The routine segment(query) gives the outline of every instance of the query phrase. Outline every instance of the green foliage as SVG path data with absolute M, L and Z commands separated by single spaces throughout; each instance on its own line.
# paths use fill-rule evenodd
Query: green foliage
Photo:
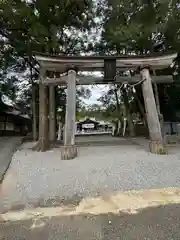
M 133 53 L 140 54 L 144 53 L 153 52 L 156 45 L 162 41 L 164 42 L 164 46 L 163 46 L 166 50 L 170 48 L 175 49 L 175 50 L 180 49 L 180 34 L 179 30 L 180 22 L 180 11 L 178 5 L 178 1 L 174 0 L 170 1 L 166 0 L 143 1 L 138 0 L 105 0 L 101 12 L 105 15 L 104 20 L 103 26 L 104 30 L 102 35 L 103 39 L 107 42 L 108 50 L 114 50 L 115 52 L 128 54 Z
M 87 106 L 85 105 L 80 108 L 77 114 L 77 118 L 80 119 L 87 117 L 91 118 L 102 119 L 102 110 L 100 105 L 96 104 L 91 104 L 93 105 Z
M 16 88 L 16 80 L 20 77 L 15 76 L 12 84 L 9 85 L 9 73 L 13 72 L 20 73 L 25 71 L 28 72 L 23 78 L 30 81 L 27 85 L 37 79 L 37 67 L 32 58 L 32 52 L 35 51 L 49 53 L 76 55 L 90 51 L 96 54 L 138 54 L 151 53 L 155 51 L 166 51 L 170 49 L 180 51 L 180 10 L 178 0 L 151 0 L 147 1 L 137 0 L 100 0 L 96 1 L 90 0 L 31 0 L 27 1 L 19 0 L 6 0 L 0 2 L 0 90 L 14 99 L 18 91 L 23 89 Z M 100 102 L 106 106 L 106 110 L 102 110 L 102 114 L 107 117 L 119 117 L 122 111 L 122 100 L 120 95 L 118 95 L 118 102 L 114 89 L 110 89 L 106 95 L 102 96 Z M 23 86 L 24 90 L 21 105 L 25 104 L 30 110 L 31 89 Z M 89 96 L 84 87 L 77 91 L 77 108 L 82 107 L 83 103 L 82 99 Z M 95 29 L 99 35 L 102 28 L 101 39 L 97 42 L 90 42 L 88 33 Z M 58 93 L 59 104 L 65 108 L 65 90 L 63 87 Z M 180 64 L 177 62 L 178 72 Z M 28 74 L 31 67 L 32 73 Z M 95 3 L 97 9 L 93 8 Z
M 31 83 L 37 78 L 38 69 L 32 57 L 34 51 L 52 54 L 79 54 L 87 49 L 87 34 L 90 28 L 93 24 L 92 0 L 47 0 L 43 1 L 39 0 L 26 1 L 18 0 L 7 0 L 5 1 L 0 1 L 0 70 L 1 90 L 6 94 L 10 95 L 11 89 L 9 89 L 6 83 L 8 80 L 8 74 L 14 72 L 18 74 L 25 71 L 28 72 L 23 78 Z M 24 94 L 22 98 L 18 100 L 18 104 L 23 105 L 27 105 L 26 109 L 30 110 L 31 88 L 29 84 L 29 89 L 18 89 Z M 58 94 L 62 94 L 62 100 L 65 93 L 64 89 Z M 16 84 L 14 80 L 11 87 L 14 88 Z M 33 73 L 29 74 L 30 69 Z M 79 93 L 81 96 L 81 90 Z
M 104 107 L 102 116 L 107 119 L 111 118 L 112 119 L 121 119 L 121 118 L 123 114 L 123 107 L 122 96 L 118 85 L 111 85 L 110 87 L 109 85 L 109 90 L 102 95 L 98 100 L 103 106 Z
M 102 20 L 102 27 L 103 29 L 101 39 L 101 43 L 96 44 L 99 52 L 107 54 L 147 54 L 159 51 L 164 51 L 173 50 L 179 52 L 180 50 L 180 8 L 179 1 L 175 0 L 151 0 L 147 1 L 137 0 L 102 0 L 99 5 L 97 13 Z M 180 92 L 179 88 L 174 89 L 172 86 L 167 92 L 169 96 L 169 109 L 178 110 L 180 105 L 178 99 Z M 130 103 L 135 112 L 138 111 L 142 114 L 144 111 L 143 100 L 141 91 L 138 87 L 136 90 L 136 95 L 142 105 L 137 104 L 137 100 Z M 178 57 L 175 67 L 176 69 L 176 80 L 179 81 L 180 71 L 180 62 Z M 102 96 L 103 102 L 108 102 L 110 98 L 109 92 L 104 96 Z M 130 93 L 129 100 L 133 98 Z
M 83 99 L 89 99 L 91 96 L 91 90 L 88 88 L 82 87 L 84 86 L 78 86 L 76 90 L 76 108 L 78 113 L 79 109 L 84 105 Z
M 180 85 L 175 83 L 173 84 L 161 84 L 159 87 L 159 94 L 160 104 L 161 110 L 164 116 L 165 121 L 180 121 Z
M 66 105 L 66 87 L 63 87 L 59 86 L 58 88 L 57 86 L 56 97 L 56 104 L 57 110 L 60 109 L 60 113 L 59 114 L 61 117 L 62 122 L 64 123 L 65 119 Z M 81 87 L 77 87 L 76 96 L 76 115 L 82 115 L 83 108 L 84 104 L 83 99 L 87 99 L 90 98 L 91 94 L 91 92 L 90 90 L 85 88 L 82 86 Z
M 85 31 L 89 26 L 91 22 L 90 19 L 92 14 L 90 10 L 91 10 L 91 1 L 67 0 L 69 1 L 63 0 L 60 1 L 56 0 L 49 0 L 43 1 L 39 0 L 33 1 L 24 1 L 9 0 L 5 1 L 1 1 L 0 6 L 0 28 L 0 32 L 2 36 L 7 38 L 8 42 L 17 54 L 21 56 L 29 56 L 32 51 L 37 51 L 50 53 L 61 52 L 65 52 L 67 47 L 73 47 L 70 42 L 71 38 L 66 30 L 69 29 L 80 30 Z M 76 44 L 78 37 L 74 40 Z

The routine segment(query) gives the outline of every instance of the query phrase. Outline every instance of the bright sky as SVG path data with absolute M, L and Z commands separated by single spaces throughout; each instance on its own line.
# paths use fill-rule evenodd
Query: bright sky
M 103 95 L 104 92 L 107 92 L 108 86 L 106 85 L 96 85 L 92 86 L 89 86 L 89 87 L 91 90 L 92 96 L 88 99 L 84 99 L 84 102 L 87 104 L 96 104 L 100 103 L 96 100 L 99 98 Z
M 83 101 L 87 104 L 99 104 L 99 102 L 97 101 L 103 94 L 103 92 L 107 92 L 108 88 L 108 85 L 98 84 L 100 85 L 92 85 L 86 86 L 88 85 L 84 86 L 88 88 L 91 90 L 91 94 L 92 94 L 90 98 L 88 99 L 83 99 Z M 94 75 L 96 77 L 101 77 L 104 75 L 100 72 L 95 71 L 93 72 L 81 72 L 81 74 L 89 76 L 93 76 Z

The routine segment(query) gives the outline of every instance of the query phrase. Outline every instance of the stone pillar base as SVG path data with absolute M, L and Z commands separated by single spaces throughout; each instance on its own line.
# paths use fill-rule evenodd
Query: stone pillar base
M 67 146 L 62 146 L 60 147 L 61 151 L 61 160 L 70 160 L 75 158 L 76 156 L 77 158 L 77 147 L 74 145 L 69 145 Z
M 50 149 L 50 145 L 49 141 L 41 140 L 39 140 L 35 146 L 34 146 L 32 150 L 37 151 L 45 152 L 46 151 Z
M 164 155 L 168 154 L 167 148 L 162 142 L 156 141 L 150 141 L 149 145 L 150 151 L 150 152 L 155 154 Z

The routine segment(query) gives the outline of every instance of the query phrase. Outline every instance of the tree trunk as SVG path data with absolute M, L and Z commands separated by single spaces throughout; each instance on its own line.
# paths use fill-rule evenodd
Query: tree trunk
M 118 121 L 120 121 L 121 123 L 122 126 L 122 123 L 120 114 L 121 112 L 119 100 L 117 92 L 117 86 L 114 85 L 115 88 L 114 91 L 115 96 L 116 100 L 116 107 L 118 115 Z M 120 133 L 120 128 L 117 127 L 116 135 L 118 135 L 119 137 Z
M 129 135 L 130 137 L 134 137 L 135 136 L 135 132 L 134 127 L 132 116 L 129 103 L 128 96 L 125 88 L 123 88 L 122 91 L 123 93 L 124 103 L 126 111 L 126 115 L 128 123 Z
M 138 94 L 135 94 L 135 98 L 137 102 L 139 110 L 141 116 L 145 126 L 147 127 L 147 121 L 145 111 L 143 105 L 140 100 L 138 96 L 136 95 Z
M 158 89 L 156 82 L 154 85 L 154 89 L 155 99 L 157 110 L 160 122 L 162 134 L 163 139 L 165 139 L 164 126 L 164 119 L 162 113 L 161 115 L 160 106 L 159 96 Z
M 32 107 L 33 123 L 33 127 L 32 125 L 33 133 L 33 140 L 36 141 L 37 141 L 37 119 L 36 104 L 36 86 L 33 82 L 32 85 Z
M 54 142 L 56 139 L 56 114 L 55 97 L 55 87 L 53 86 L 49 86 L 49 138 L 51 142 Z
M 41 152 L 48 150 L 50 146 L 49 139 L 49 132 L 48 115 L 48 95 L 47 86 L 43 85 L 40 81 L 39 86 L 39 139 L 37 144 L 34 148 L 34 150 L 43 151 Z
M 155 82 L 154 87 L 155 98 L 157 109 L 157 110 L 160 122 L 162 135 L 164 143 L 166 141 L 165 138 L 164 123 L 164 119 L 163 114 L 161 114 L 160 104 L 159 97 L 158 87 L 156 83 Z M 153 73 L 155 77 L 156 75 L 156 71 L 154 69 Z
M 136 87 L 136 91 L 135 95 L 134 95 L 137 102 L 138 108 L 139 108 L 139 112 L 143 121 L 145 126 L 148 128 L 148 126 L 146 116 L 144 104 L 144 100 L 142 95 L 141 97 L 142 93 L 142 90 L 140 85 L 139 85 L 137 86 Z M 139 97 L 138 93 L 141 93 Z

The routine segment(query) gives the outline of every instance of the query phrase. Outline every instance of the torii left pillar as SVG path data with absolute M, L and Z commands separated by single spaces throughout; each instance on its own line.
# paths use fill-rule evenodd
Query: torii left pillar
M 66 108 L 65 124 L 64 133 L 64 145 L 65 146 L 61 147 L 61 159 L 63 160 L 67 160 L 74 159 L 77 155 L 77 148 L 75 145 L 75 138 L 76 118 L 76 71 L 72 70 L 70 70 L 68 71 L 67 82 L 67 89 Z
M 51 142 L 54 142 L 56 139 L 56 108 L 55 103 L 56 105 L 55 100 L 55 86 L 51 85 L 49 87 L 49 138 Z
M 43 152 L 49 149 L 50 145 L 49 138 L 49 132 L 48 115 L 48 87 L 41 81 L 40 80 L 39 87 L 39 137 L 37 145 L 32 149 L 36 150 L 41 151 Z

